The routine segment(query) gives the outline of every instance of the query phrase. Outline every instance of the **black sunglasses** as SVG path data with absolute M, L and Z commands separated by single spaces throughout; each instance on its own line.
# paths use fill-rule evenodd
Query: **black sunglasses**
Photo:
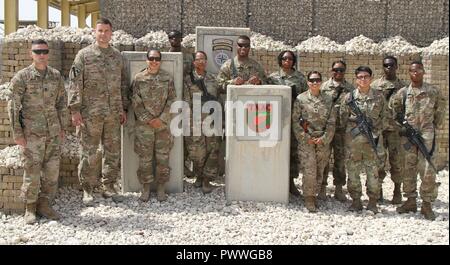
M 148 61 L 154 61 L 158 62 L 161 61 L 161 57 L 147 57 Z
M 383 64 L 383 67 L 387 68 L 388 67 L 394 67 L 394 64 L 390 63 L 386 64 Z
M 238 47 L 243 48 L 243 47 L 248 48 L 250 47 L 250 44 L 243 44 L 237 43 Z
M 337 72 L 344 73 L 346 69 L 344 68 L 333 68 L 332 71 Z
M 49 53 L 49 50 L 47 49 L 36 49 L 31 51 L 34 53 L 39 55 L 42 54 L 43 54 L 45 55 Z
M 318 83 L 322 82 L 322 79 L 320 78 L 312 78 L 308 79 L 309 82 L 314 83 Z

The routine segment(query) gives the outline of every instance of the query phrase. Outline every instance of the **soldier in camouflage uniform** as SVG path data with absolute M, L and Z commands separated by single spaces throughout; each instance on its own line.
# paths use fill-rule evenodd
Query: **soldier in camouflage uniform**
M 147 68 L 135 76 L 133 80 L 132 91 L 132 103 L 135 113 L 136 120 L 135 129 L 135 144 L 134 149 L 139 157 L 139 166 L 137 173 L 140 183 L 144 185 L 140 200 L 145 201 L 149 201 L 150 191 L 150 185 L 156 178 L 157 186 L 157 201 L 164 201 L 168 198 L 165 192 L 165 184 L 169 179 L 170 175 L 169 158 L 169 154 L 173 144 L 173 137 L 170 132 L 170 119 L 171 121 L 170 106 L 176 98 L 173 78 L 165 71 L 161 69 L 161 53 L 157 50 L 149 50 L 147 53 Z M 153 175 L 153 159 L 156 163 L 156 176 Z
M 423 78 L 425 71 L 422 63 L 417 61 L 410 64 L 409 71 L 411 82 L 409 86 L 404 87 L 392 97 L 389 103 L 389 107 L 394 111 L 394 115 L 404 118 L 408 124 L 412 126 L 422 137 L 427 150 L 432 156 L 434 151 L 436 132 L 436 128 L 442 124 L 445 114 L 445 99 L 442 95 L 439 89 L 427 83 L 423 82 Z M 405 166 L 403 184 L 403 190 L 407 201 L 396 210 L 400 213 L 413 212 L 417 212 L 417 205 L 416 201 L 417 193 L 417 172 L 421 177 L 420 196 L 423 200 L 422 204 L 421 213 L 429 220 L 435 220 L 435 215 L 430 204 L 437 198 L 438 192 L 438 186 L 436 182 L 436 174 L 417 147 L 411 144 L 406 137 L 401 137 L 401 144 L 404 149 L 405 155 Z M 400 130 L 400 135 L 405 136 L 404 131 Z
M 389 154 L 389 161 L 391 178 L 395 186 L 392 200 L 392 204 L 399 204 L 402 202 L 401 189 L 402 177 L 404 165 L 404 154 L 401 149 L 400 143 L 399 128 L 395 123 L 392 112 L 387 113 L 385 128 L 382 134 L 384 148 Z M 386 56 L 383 60 L 383 65 L 384 75 L 378 79 L 374 81 L 371 85 L 373 89 L 378 90 L 384 94 L 386 102 L 389 102 L 390 98 L 402 88 L 405 86 L 405 82 L 401 80 L 395 75 L 398 68 L 398 63 L 396 58 L 392 56 Z M 380 201 L 383 201 L 382 183 L 386 175 L 386 173 L 383 165 L 379 170 L 380 190 Z M 386 153 L 385 151 L 383 161 L 387 161 Z
M 304 93 L 307 89 L 306 78 L 302 73 L 296 70 L 297 61 L 297 57 L 294 52 L 290 51 L 282 51 L 278 56 L 278 63 L 281 69 L 271 74 L 268 78 L 268 83 L 278 85 L 286 85 L 292 87 L 292 104 L 294 104 L 295 100 L 299 94 Z M 298 197 L 300 194 L 294 183 L 294 178 L 297 178 L 299 174 L 300 161 L 298 159 L 298 143 L 293 130 L 293 126 L 291 131 L 290 164 L 290 193 Z
M 361 66 L 355 70 L 357 89 L 346 94 L 343 99 L 340 110 L 341 122 L 345 129 L 346 166 L 348 175 L 348 183 L 347 187 L 353 201 L 349 209 L 351 211 L 362 211 L 362 205 L 361 199 L 362 193 L 360 174 L 365 171 L 367 178 L 366 183 L 367 193 L 369 200 L 367 209 L 375 213 L 378 213 L 377 202 L 379 195 L 379 190 L 378 169 L 380 165 L 378 153 L 382 144 L 377 142 L 383 130 L 385 113 L 387 108 L 383 94 L 377 90 L 371 89 L 370 84 L 372 77 L 372 71 L 369 67 Z M 373 140 L 375 144 L 374 148 L 370 143 L 369 140 L 362 132 L 358 124 L 357 115 L 350 104 L 353 99 L 358 109 L 367 120 L 368 125 L 371 129 Z
M 94 199 L 93 190 L 97 183 L 97 166 L 100 162 L 96 157 L 98 147 L 101 142 L 103 149 L 102 160 L 102 177 L 103 195 L 106 199 L 111 197 L 116 201 L 121 200 L 116 191 L 114 185 L 119 177 L 120 165 L 121 124 L 126 123 L 126 114 L 128 106 L 128 85 L 121 55 L 119 51 L 109 45 L 112 34 L 112 26 L 110 20 L 101 17 L 96 26 L 96 42 L 79 51 L 73 63 L 70 73 L 69 108 L 72 114 L 72 123 L 81 130 L 81 156 L 78 170 L 80 182 L 83 189 L 83 204 L 92 205 Z
M 309 90 L 299 95 L 294 104 L 292 118 L 292 125 L 294 132 L 299 144 L 298 156 L 303 166 L 303 181 L 302 185 L 306 208 L 311 212 L 316 212 L 316 197 L 321 188 L 325 165 L 328 163 L 330 152 L 330 143 L 333 137 L 335 126 L 336 112 L 331 95 L 320 92 L 320 86 L 322 79 L 321 74 L 316 71 L 308 73 L 308 82 Z
M 24 175 L 23 174 L 22 196 L 26 203 L 25 222 L 31 224 L 36 222 L 36 213 L 49 219 L 58 220 L 61 216 L 51 208 L 50 203 L 54 198 L 56 194 L 58 182 L 60 158 L 60 146 L 63 139 L 66 126 L 64 122 L 65 96 L 64 82 L 59 72 L 48 65 L 48 55 L 49 51 L 48 44 L 43 40 L 34 40 L 32 45 L 30 54 L 33 60 L 33 64 L 19 71 L 13 78 L 10 84 L 13 93 L 8 105 L 8 109 L 14 141 L 20 146 L 23 153 Z
M 346 183 L 345 156 L 344 138 L 345 134 L 345 127 L 341 124 L 339 115 L 336 116 L 336 127 L 334 136 L 331 143 L 331 148 L 333 151 L 334 164 L 333 162 L 333 183 L 335 186 L 335 192 L 334 197 L 341 202 L 346 202 L 346 197 L 342 189 L 342 188 Z M 346 63 L 340 60 L 332 63 L 331 74 L 332 72 L 332 77 L 326 82 L 322 83 L 321 90 L 322 93 L 331 94 L 337 113 L 339 113 L 342 99 L 346 93 L 353 91 L 355 87 L 345 80 Z M 329 162 L 325 168 L 322 186 L 318 198 L 323 200 L 326 199 L 326 189 L 329 170 Z
M 186 150 L 187 148 L 188 158 L 193 162 L 194 173 L 196 177 L 195 187 L 202 187 L 203 193 L 210 193 L 214 187 L 210 184 L 210 180 L 216 178 L 218 174 L 218 164 L 219 146 L 220 140 L 218 136 L 208 136 L 202 135 L 200 136 L 192 135 L 184 137 Z M 193 104 L 194 94 L 197 94 L 204 99 L 200 102 L 203 104 L 205 100 L 208 101 L 213 100 L 217 102 L 217 83 L 214 75 L 206 72 L 207 56 L 202 50 L 195 53 L 195 58 L 193 63 L 194 67 L 190 75 L 186 76 L 184 80 L 184 91 L 183 93 L 184 101 L 189 103 L 191 111 L 193 110 Z M 202 118 L 198 123 L 194 124 L 191 118 L 191 125 L 202 128 L 201 122 L 209 115 L 206 113 L 201 113 Z

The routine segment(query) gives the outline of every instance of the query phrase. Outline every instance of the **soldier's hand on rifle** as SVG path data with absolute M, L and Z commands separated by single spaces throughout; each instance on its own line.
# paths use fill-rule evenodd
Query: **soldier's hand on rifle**
M 159 118 L 155 118 L 151 120 L 147 123 L 153 128 L 159 128 L 161 127 L 163 123 L 162 122 Z
M 82 125 L 83 123 L 83 122 L 80 112 L 74 112 L 72 115 L 72 122 L 73 126 L 77 127 L 78 126 Z
M 26 139 L 22 137 L 23 138 L 19 138 L 15 140 L 15 142 L 16 144 L 25 148 L 25 147 L 27 143 Z
M 233 84 L 236 85 L 241 85 L 245 83 L 245 80 L 243 78 L 239 77 L 238 77 L 234 79 L 233 80 Z
M 320 138 L 312 138 L 314 139 L 314 143 L 317 145 L 323 144 L 323 142 L 322 138 L 318 137 Z
M 248 81 L 249 84 L 257 85 L 261 85 L 262 82 L 261 81 L 257 76 L 254 75 L 250 77 Z
M 127 119 L 127 112 L 122 112 L 120 115 L 120 124 L 122 125 L 126 123 Z

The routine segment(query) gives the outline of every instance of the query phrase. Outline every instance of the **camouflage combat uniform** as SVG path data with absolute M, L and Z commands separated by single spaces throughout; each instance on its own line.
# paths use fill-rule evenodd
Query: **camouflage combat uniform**
M 345 127 L 345 159 L 348 176 L 348 182 L 347 187 L 351 197 L 354 200 L 359 200 L 362 195 L 362 190 L 360 176 L 362 172 L 366 173 L 367 179 L 366 184 L 368 197 L 374 200 L 379 198 L 379 191 L 380 187 L 378 177 L 378 170 L 380 163 L 377 158 L 377 154 L 372 148 L 368 140 L 362 133 L 358 133 L 356 118 L 356 114 L 353 112 L 348 104 L 352 92 L 357 106 L 367 119 L 372 126 L 372 132 L 375 138 L 382 139 L 381 135 L 384 125 L 384 118 L 386 114 L 387 106 L 382 93 L 374 89 L 370 89 L 367 95 L 362 94 L 357 88 L 354 91 L 346 94 L 341 103 L 340 112 L 341 125 Z M 377 149 L 377 153 L 382 151 L 382 144 L 378 142 Z
M 390 99 L 389 106 L 395 113 L 401 113 L 405 108 L 405 118 L 408 123 L 421 134 L 424 139 L 427 150 L 432 150 L 435 134 L 436 127 L 441 125 L 445 116 L 445 99 L 442 95 L 439 89 L 427 83 L 423 83 L 422 88 L 414 88 L 410 85 L 403 88 Z M 428 164 L 425 159 L 416 146 L 411 145 L 406 137 L 401 137 L 401 144 L 405 153 L 405 168 L 403 182 L 403 190 L 406 198 L 417 198 L 417 174 L 419 174 L 421 179 L 420 196 L 424 202 L 433 202 L 437 197 L 436 173 Z M 406 97 L 405 106 L 403 106 L 403 95 L 406 91 Z
M 13 95 L 9 102 L 8 107 L 12 130 L 14 139 L 25 138 L 26 142 L 26 146 L 23 150 L 23 156 L 24 170 L 22 190 L 22 196 L 27 204 L 34 203 L 40 198 L 46 198 L 51 201 L 56 194 L 58 182 L 60 159 L 60 131 L 66 129 L 65 114 L 65 91 L 63 79 L 58 71 L 48 65 L 46 72 L 41 72 L 32 65 L 24 69 L 19 71 L 14 77 L 11 82 L 12 91 Z
M 341 124 L 339 115 L 341 104 L 342 99 L 346 93 L 354 90 L 353 86 L 344 79 L 343 84 L 337 85 L 331 77 L 330 79 L 323 83 L 320 89 L 321 93 L 325 93 L 331 95 L 337 112 L 335 133 L 331 143 L 330 147 L 333 152 L 333 156 L 334 160 L 333 165 L 333 185 L 338 186 L 344 186 L 346 183 L 345 154 L 344 140 L 345 134 L 345 127 Z M 325 168 L 324 176 L 322 185 L 327 187 L 327 181 L 329 170 L 329 162 Z
M 135 129 L 135 143 L 134 150 L 139 156 L 139 166 L 137 173 L 140 183 L 143 184 L 151 183 L 156 179 L 156 183 L 163 184 L 169 180 L 170 175 L 169 160 L 169 154 L 173 144 L 173 137 L 170 132 L 170 119 L 171 121 L 170 107 L 176 98 L 173 78 L 165 71 L 161 70 L 156 74 L 150 74 L 147 69 L 135 75 L 133 80 L 132 91 L 132 103 L 136 118 Z M 147 123 L 154 118 L 159 118 L 164 124 L 159 128 L 153 128 Z M 156 178 L 154 177 L 153 160 L 156 160 Z
M 193 163 L 194 174 L 199 178 L 206 177 L 213 180 L 218 174 L 218 160 L 220 137 L 218 136 L 212 136 L 208 137 L 202 134 L 201 136 L 184 136 L 186 150 L 187 148 L 188 157 Z M 193 107 L 193 99 L 194 93 L 198 93 L 199 95 L 203 95 L 202 89 L 197 85 L 192 82 L 190 74 L 184 78 L 184 90 L 183 95 L 184 101 L 189 103 L 191 111 L 191 128 L 193 125 L 192 115 Z M 207 73 L 204 79 L 205 86 L 208 92 L 211 96 L 217 97 L 217 84 L 214 75 Z M 203 78 L 198 75 L 194 69 L 193 76 L 196 79 Z M 202 113 L 201 122 L 209 115 L 207 113 Z M 194 125 L 201 129 L 201 123 Z M 193 133 L 193 129 L 191 129 L 191 134 Z
M 387 164 L 387 153 L 389 153 L 389 161 L 391 178 L 394 183 L 401 184 L 404 164 L 404 154 L 401 149 L 400 143 L 399 128 L 397 124 L 395 124 L 394 117 L 391 112 L 387 112 L 385 119 L 385 128 L 382 134 L 383 142 L 383 146 L 385 150 L 383 160 Z M 401 88 L 405 86 L 405 82 L 397 78 L 397 79 L 393 81 L 387 80 L 384 76 L 372 82 L 371 87 L 383 93 L 386 101 L 388 103 L 391 97 L 397 93 Z M 379 171 L 379 176 L 380 184 L 382 183 L 386 175 L 385 167 L 383 165 Z
M 305 197 L 317 195 L 321 185 L 325 167 L 328 162 L 330 151 L 330 143 L 333 138 L 335 129 L 336 111 L 330 95 L 321 92 L 316 98 L 309 90 L 298 96 L 294 104 L 292 119 L 292 127 L 299 144 L 299 150 L 297 154 L 302 162 L 303 170 L 303 179 L 302 184 L 303 194 Z M 310 124 L 306 133 L 300 125 L 299 118 L 301 117 Z M 322 139 L 323 144 L 318 145 L 312 144 L 308 144 L 308 140 L 312 137 Z
M 102 163 L 97 158 L 97 150 L 100 142 L 103 147 L 102 185 L 113 185 L 119 178 L 121 134 L 120 114 L 127 110 L 129 104 L 127 79 L 123 64 L 122 57 L 119 51 L 113 47 L 101 48 L 95 43 L 78 52 L 70 71 L 69 109 L 73 112 L 80 112 L 84 124 L 80 126 L 81 132 L 81 156 L 78 168 L 80 182 L 84 189 L 89 189 L 97 185 L 97 173 L 98 163 Z
M 270 84 L 291 86 L 293 88 L 292 95 L 292 104 L 294 104 L 296 97 L 308 89 L 305 76 L 301 72 L 295 71 L 291 74 L 286 74 L 282 69 L 269 75 L 268 79 L 268 83 Z M 291 135 L 290 158 L 290 178 L 297 178 L 300 172 L 300 162 L 298 159 L 298 143 L 294 133 L 293 127 L 291 127 Z
M 239 62 L 237 55 L 233 59 L 229 59 L 222 65 L 217 77 L 217 81 L 220 89 L 220 92 L 226 94 L 227 85 L 232 84 L 233 79 L 240 77 L 245 80 L 244 84 L 248 84 L 248 80 L 252 75 L 256 75 L 262 82 L 262 84 L 267 84 L 267 79 L 263 67 L 259 63 L 249 57 L 245 63 Z M 235 69 L 233 70 L 231 61 L 234 60 Z

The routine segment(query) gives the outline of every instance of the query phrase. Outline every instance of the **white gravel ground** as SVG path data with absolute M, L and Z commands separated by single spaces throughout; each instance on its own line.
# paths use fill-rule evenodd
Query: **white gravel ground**
M 330 197 L 324 202 L 320 202 L 320 212 L 314 214 L 308 213 L 300 199 L 292 198 L 288 205 L 272 203 L 242 202 L 234 202 L 228 206 L 225 199 L 223 181 L 217 183 L 220 187 L 210 194 L 205 196 L 197 189 L 192 186 L 193 179 L 186 179 L 185 192 L 170 195 L 168 201 L 161 203 L 157 202 L 153 193 L 149 203 L 142 203 L 137 200 L 139 193 L 127 193 L 125 202 L 117 204 L 110 200 L 104 200 L 97 196 L 97 204 L 93 207 L 85 207 L 81 205 L 81 191 L 69 188 L 61 189 L 56 199 L 55 207 L 64 217 L 59 222 L 40 219 L 39 224 L 25 225 L 21 215 L 13 215 L 7 216 L 0 213 L 0 244 L 186 244 L 365 244 L 449 244 L 449 192 L 448 171 L 441 171 L 438 178 L 441 183 L 438 199 L 433 205 L 438 218 L 434 221 L 425 220 L 420 213 L 399 215 L 395 211 L 395 206 L 385 203 L 380 206 L 381 212 L 377 215 L 365 210 L 359 214 L 345 211 L 351 202 L 341 203 Z M 386 198 L 391 196 L 393 187 L 392 183 L 387 177 L 384 186 Z M 331 184 L 328 188 L 329 195 L 333 192 Z

